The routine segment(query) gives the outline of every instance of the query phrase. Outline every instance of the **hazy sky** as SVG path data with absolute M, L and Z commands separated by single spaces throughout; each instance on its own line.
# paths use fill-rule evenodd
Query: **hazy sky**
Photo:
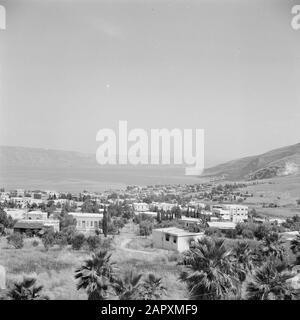
M 0 119 L 0 144 L 96 152 L 98 145 L 95 139 L 98 130 L 105 127 L 116 128 L 119 120 L 128 120 L 129 128 L 205 128 L 206 166 L 247 155 L 257 154 L 278 147 L 300 142 L 300 30 L 296 31 L 291 28 L 291 7 L 300 1 L 277 0 L 220 0 L 170 1 L 64 0 L 56 1 L 0 0 L 7 10 L 7 31 L 0 31 L 0 82 L 1 96 Z

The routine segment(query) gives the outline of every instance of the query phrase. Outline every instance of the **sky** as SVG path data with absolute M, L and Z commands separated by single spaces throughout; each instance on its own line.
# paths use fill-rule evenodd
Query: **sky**
M 50 0 L 12 0 L 4 1 L 0 0 L 0 4 L 5 6 L 7 15 L 7 26 L 5 31 L 0 31 L 0 145 L 36 147 L 96 153 L 99 144 L 96 140 L 97 131 L 105 127 L 117 130 L 118 120 L 127 120 L 129 128 L 142 128 L 146 130 L 157 128 L 205 129 L 205 166 L 210 166 L 233 159 L 265 152 L 275 148 L 300 142 L 300 30 L 293 30 L 291 26 L 291 8 L 300 1 L 278 0 L 197 0 L 193 1 L 163 0 L 142 1 L 132 0 Z

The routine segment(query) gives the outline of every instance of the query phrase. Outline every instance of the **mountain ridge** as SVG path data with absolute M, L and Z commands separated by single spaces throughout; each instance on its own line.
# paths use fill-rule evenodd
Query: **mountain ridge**
M 300 170 L 300 143 L 292 145 L 270 150 L 270 151 L 257 155 L 244 157 L 239 159 L 232 160 L 204 170 L 203 177 L 214 177 L 219 176 L 228 179 L 236 179 L 240 180 L 244 179 L 249 180 L 260 179 L 264 179 L 283 176 L 299 174 Z

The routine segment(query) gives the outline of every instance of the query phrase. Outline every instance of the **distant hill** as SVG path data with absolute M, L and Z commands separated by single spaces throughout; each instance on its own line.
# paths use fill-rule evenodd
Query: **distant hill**
M 97 165 L 95 155 L 93 154 L 86 154 L 78 152 L 56 150 L 37 148 L 18 147 L 6 146 L 0 146 L 0 165 L 3 167 L 7 166 L 26 167 L 49 167 L 53 168 L 58 167 L 94 167 Z
M 249 180 L 264 179 L 282 176 L 296 175 L 300 173 L 300 143 L 297 144 L 272 150 L 263 154 L 254 156 L 247 157 L 235 160 L 209 168 L 204 170 L 203 177 L 221 177 L 225 179 L 237 179 L 235 180 L 245 179 Z

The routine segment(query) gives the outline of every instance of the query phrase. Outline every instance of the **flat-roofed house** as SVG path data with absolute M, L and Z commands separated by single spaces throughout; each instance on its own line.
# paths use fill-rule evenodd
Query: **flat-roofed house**
M 231 218 L 230 211 L 227 209 L 225 210 L 222 205 L 214 205 L 212 208 L 212 213 L 216 215 L 216 216 L 222 220 L 229 220 L 230 222 Z
M 155 248 L 170 250 L 181 252 L 189 250 L 191 242 L 204 237 L 204 233 L 193 233 L 179 228 L 173 227 L 168 228 L 153 229 L 152 234 L 153 244 Z
M 136 212 L 134 213 L 136 216 L 143 215 L 155 217 L 157 216 L 157 212 L 151 211 L 142 211 L 140 212 Z
M 5 211 L 9 217 L 10 216 L 12 219 L 16 220 L 23 219 L 25 217 L 26 211 L 25 209 L 5 209 Z
M 209 226 L 209 227 L 213 228 L 217 228 L 221 230 L 226 230 L 235 229 L 236 225 L 236 223 L 231 221 L 209 221 L 211 222 L 207 222 Z
M 191 227 L 189 226 L 201 224 L 201 220 L 199 218 L 195 218 L 183 216 L 180 219 L 180 221 L 187 227 Z
M 28 211 L 25 215 L 25 219 L 32 220 L 45 220 L 49 217 L 48 216 L 47 212 L 43 212 L 39 210 L 35 210 L 37 211 Z
M 15 233 L 16 232 L 24 233 L 29 231 L 36 234 L 37 233 L 43 230 L 48 228 L 52 228 L 54 232 L 59 232 L 60 229 L 59 224 L 59 220 L 55 219 L 49 219 L 45 220 L 39 219 L 34 220 L 32 219 L 21 219 L 16 222 L 13 228 Z
M 133 203 L 133 207 L 136 212 L 140 212 L 149 211 L 149 205 L 146 203 Z
M 102 224 L 103 214 L 101 213 L 90 213 L 74 212 L 70 212 L 69 215 L 72 215 L 76 220 L 76 229 L 78 232 L 87 233 L 93 233 L 97 230 L 102 229 Z

